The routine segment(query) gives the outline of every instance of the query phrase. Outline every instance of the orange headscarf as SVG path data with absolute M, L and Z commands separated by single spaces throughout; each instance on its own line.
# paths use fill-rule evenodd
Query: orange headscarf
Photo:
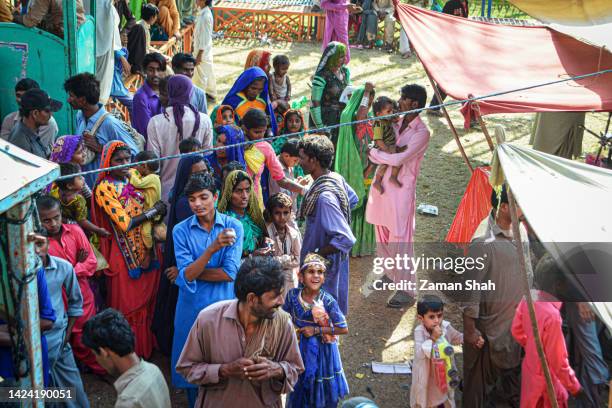
M 246 61 L 244 69 L 247 69 L 256 66 L 262 69 L 268 73 L 266 70 L 266 64 L 269 71 L 269 66 L 271 54 L 269 51 L 261 50 L 252 50 L 248 55 Z
M 235 113 L 233 108 L 229 105 L 220 105 L 217 109 L 215 113 L 214 124 L 215 128 L 217 126 L 221 126 L 223 125 L 222 114 L 223 111 L 228 109 L 229 108 L 232 112 L 232 118 L 235 122 Z
M 111 141 L 106 144 L 103 149 L 101 154 L 100 165 L 100 169 L 103 169 L 111 167 L 110 161 L 113 155 L 117 148 L 122 147 L 129 149 L 126 143 L 119 141 Z M 98 184 L 102 180 L 109 175 L 109 171 L 105 171 L 98 174 L 98 178 L 96 184 Z

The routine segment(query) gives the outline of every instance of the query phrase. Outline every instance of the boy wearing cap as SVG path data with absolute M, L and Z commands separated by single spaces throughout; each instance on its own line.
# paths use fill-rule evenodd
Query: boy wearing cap
M 56 112 L 60 110 L 62 106 L 61 102 L 50 98 L 48 94 L 43 90 L 34 88 L 27 91 L 21 96 L 19 112 L 21 119 L 15 126 L 11 132 L 7 140 L 11 143 L 33 154 L 45 159 L 49 156 L 50 151 L 49 146 L 44 144 L 40 139 L 39 134 L 39 129 L 43 126 L 48 125 L 52 112 Z
M 43 145 L 51 147 L 53 144 L 58 134 L 59 129 L 55 120 L 52 116 L 48 124 L 39 128 L 38 134 Z M 6 140 L 7 140 L 12 130 L 21 119 L 18 110 L 6 115 L 3 120 L 0 132 L 0 138 Z M 21 96 L 30 89 L 41 89 L 38 83 L 32 79 L 28 78 L 23 78 L 17 82 L 14 89 L 15 93 L 15 100 L 18 107 L 20 104 Z

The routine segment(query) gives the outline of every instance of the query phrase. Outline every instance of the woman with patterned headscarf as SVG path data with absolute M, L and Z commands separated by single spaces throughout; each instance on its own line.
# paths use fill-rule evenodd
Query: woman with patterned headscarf
M 144 243 L 141 229 L 144 222 L 158 216 L 164 216 L 166 212 L 165 204 L 159 200 L 151 209 L 144 211 L 144 195 L 129 182 L 129 168 L 100 172 L 94 189 L 95 201 L 92 207 L 92 221 L 115 233 L 105 237 L 99 237 L 100 252 L 108 262 L 108 269 L 104 270 L 106 278 L 108 296 L 106 300 L 107 305 L 120 311 L 130 324 L 136 338 L 135 351 L 140 357 L 149 358 L 153 350 L 154 338 L 150 328 L 152 321 L 159 279 L 158 262 L 152 262 Z M 131 160 L 131 151 L 125 143 L 118 141 L 113 141 L 104 146 L 101 158 L 101 169 L 128 164 Z
M 212 147 L 212 123 L 207 115 L 199 112 L 190 102 L 190 97 L 193 86 L 191 80 L 183 75 L 174 75 L 168 79 L 168 105 L 161 114 L 154 116 L 149 122 L 147 129 L 148 139 L 147 150 L 153 151 L 160 157 L 174 155 L 179 153 L 179 143 L 186 138 L 193 137 L 201 143 L 203 150 Z M 179 159 L 173 159 L 162 162 L 160 175 L 162 186 L 162 199 L 167 202 L 175 177 Z
M 346 104 L 340 102 L 340 97 L 347 86 L 351 84 L 350 77 L 350 72 L 348 68 L 345 64 L 346 58 L 346 46 L 339 42 L 330 42 L 323 53 L 323 54 L 315 73 L 312 84 L 310 117 L 311 121 L 311 128 L 320 128 L 326 126 L 335 125 L 339 123 L 341 114 Z M 337 128 L 330 131 L 334 145 L 336 145 L 338 134 Z
M 228 174 L 224 181 L 224 185 L 223 192 L 218 204 L 218 210 L 223 213 L 232 216 L 240 221 L 244 229 L 243 252 L 243 257 L 252 254 L 264 253 L 256 248 L 259 248 L 264 244 L 266 227 L 262 211 L 259 207 L 252 180 L 246 172 L 239 170 L 235 170 Z
M 246 70 L 252 67 L 259 67 L 269 76 L 271 67 L 270 60 L 272 54 L 268 51 L 255 49 L 250 51 L 247 57 L 244 68 Z

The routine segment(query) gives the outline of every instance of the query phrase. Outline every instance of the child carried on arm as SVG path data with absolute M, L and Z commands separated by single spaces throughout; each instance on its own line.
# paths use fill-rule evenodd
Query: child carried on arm
M 398 147 L 396 144 L 396 136 L 392 125 L 399 120 L 399 116 L 394 118 L 380 119 L 374 122 L 373 129 L 373 139 L 375 144 L 375 148 L 388 153 L 398 153 L 404 151 L 406 147 Z M 389 98 L 381 95 L 373 104 L 373 108 L 375 116 L 385 116 L 394 113 L 398 111 L 397 103 Z M 382 181 L 388 166 L 386 165 L 380 165 L 374 180 L 373 185 L 382 195 L 384 192 Z M 402 184 L 397 177 L 402 166 L 393 166 L 391 170 L 390 182 L 401 188 Z

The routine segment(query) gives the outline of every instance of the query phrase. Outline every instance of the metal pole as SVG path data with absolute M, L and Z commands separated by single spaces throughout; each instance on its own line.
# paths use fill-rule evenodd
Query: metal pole
M 34 390 L 43 390 L 44 386 L 42 360 L 37 281 L 35 277 L 24 284 L 20 305 L 20 316 L 15 316 L 24 322 L 24 334 L 30 368 L 29 377 L 21 378 L 19 386 L 23 388 L 30 387 Z M 25 279 L 28 274 L 35 273 L 34 269 L 36 256 L 33 245 L 27 241 L 28 234 L 33 231 L 33 224 L 31 216 L 22 223 L 11 223 L 11 220 L 23 220 L 28 213 L 30 206 L 34 205 L 33 200 L 29 198 L 7 211 L 7 223 L 8 245 L 10 264 L 10 269 L 18 279 Z M 36 400 L 31 406 L 29 402 L 23 406 L 44 407 L 44 401 Z M 13 291 L 17 293 L 19 283 L 13 280 Z M 20 369 L 25 367 L 26 362 L 22 360 Z
M 508 185 L 507 190 L 512 222 L 512 230 L 516 245 L 524 290 L 536 346 L 541 366 L 545 376 L 547 392 L 552 406 L 552 408 L 558 408 L 558 405 L 552 381 L 549 367 L 546 358 L 536 319 L 535 311 L 528 278 L 526 264 L 519 227 L 519 223 L 517 215 L 517 205 L 510 187 Z

